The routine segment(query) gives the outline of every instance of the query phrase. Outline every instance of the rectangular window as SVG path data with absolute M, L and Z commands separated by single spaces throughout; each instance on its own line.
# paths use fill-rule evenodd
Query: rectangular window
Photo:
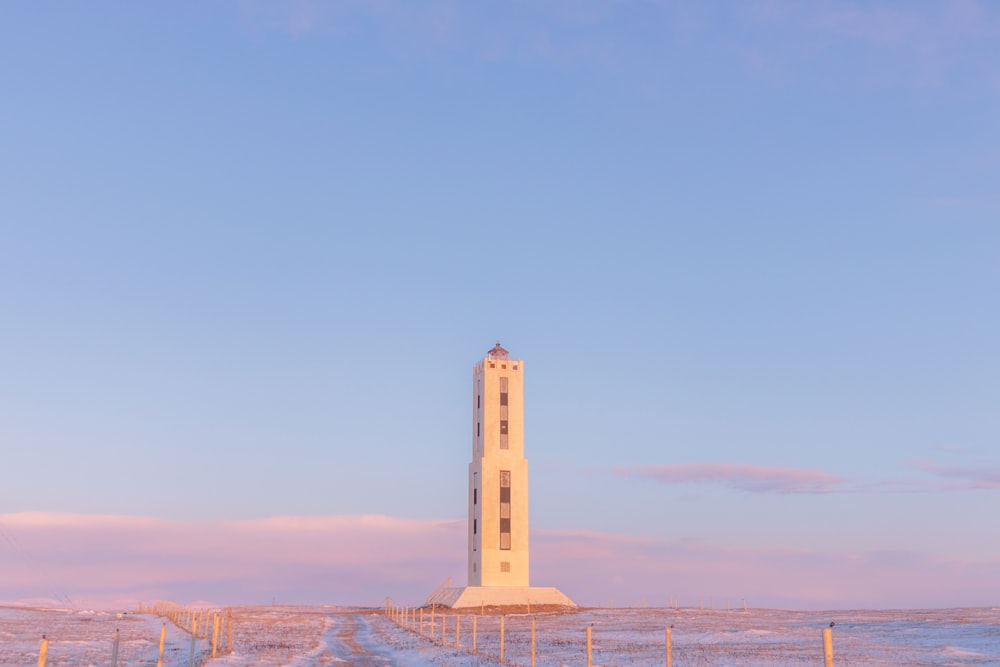
M 500 550 L 510 550 L 511 546 L 511 475 L 510 471 L 504 470 L 500 470 L 500 517 L 499 521 L 500 535 Z
M 475 487 L 474 490 L 474 505 L 477 504 L 478 491 Z
M 509 412 L 508 377 L 500 377 L 500 449 L 508 450 L 508 422 Z
M 477 521 L 478 520 L 474 519 L 473 526 L 473 530 L 474 534 L 477 534 Z
M 477 408 L 478 410 L 481 406 L 481 396 L 477 394 Z
M 503 573 L 509 573 L 510 571 L 510 562 L 508 561 L 501 561 L 500 564 L 500 571 Z
M 480 435 L 480 424 L 481 423 L 477 422 L 476 427 L 476 434 L 478 438 Z

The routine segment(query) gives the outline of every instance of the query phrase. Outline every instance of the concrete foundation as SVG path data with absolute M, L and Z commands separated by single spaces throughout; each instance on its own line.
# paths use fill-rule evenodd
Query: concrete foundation
M 429 598 L 427 602 L 456 609 L 486 606 L 518 606 L 527 605 L 577 607 L 573 601 L 555 587 L 471 586 L 461 588 L 446 588 Z

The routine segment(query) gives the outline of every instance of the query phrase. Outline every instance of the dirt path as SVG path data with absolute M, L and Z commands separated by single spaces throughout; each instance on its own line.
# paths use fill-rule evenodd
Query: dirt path
M 332 664 L 362 667 L 395 667 L 394 661 L 388 656 L 380 652 L 380 648 L 363 641 L 368 632 L 358 632 L 362 626 L 367 631 L 367 625 L 359 614 L 339 614 L 329 618 L 331 625 L 324 634 L 324 640 L 328 648 L 320 657 L 323 665 Z

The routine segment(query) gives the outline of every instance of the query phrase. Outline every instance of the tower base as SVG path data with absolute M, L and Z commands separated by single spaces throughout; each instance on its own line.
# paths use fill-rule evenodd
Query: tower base
M 575 603 L 555 587 L 478 587 L 470 586 L 462 588 L 447 588 L 440 591 L 427 600 L 428 604 L 436 604 L 456 609 L 489 606 L 497 607 L 532 605 L 543 606 L 576 607 Z

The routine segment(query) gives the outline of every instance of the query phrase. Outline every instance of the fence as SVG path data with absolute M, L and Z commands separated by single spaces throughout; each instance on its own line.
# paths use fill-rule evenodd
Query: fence
M 215 658 L 222 654 L 231 654 L 233 643 L 233 613 L 231 608 L 220 609 L 198 609 L 180 606 L 170 602 L 158 602 L 144 609 L 140 607 L 139 613 L 151 613 L 167 619 L 183 631 L 190 634 L 189 666 L 194 667 L 194 660 L 196 639 L 211 640 L 211 657 Z M 165 633 L 165 627 L 161 634 L 157 667 L 162 667 L 162 661 Z
M 507 645 L 512 639 L 508 635 L 506 615 L 500 615 L 497 637 L 491 645 L 491 650 L 483 651 L 480 643 L 479 624 L 480 614 L 445 613 L 434 605 L 430 607 L 409 607 L 397 605 L 387 597 L 384 614 L 392 623 L 435 644 L 466 651 L 473 655 L 480 655 L 497 659 L 500 664 L 517 664 L 507 661 Z M 817 641 L 817 649 L 822 648 L 825 667 L 834 667 L 832 626 L 821 630 L 821 644 Z M 666 667 L 672 667 L 675 644 L 672 626 L 663 629 L 663 660 Z M 589 624 L 580 634 L 581 647 L 585 646 L 587 667 L 593 667 L 594 628 Z M 530 667 L 536 667 L 537 662 L 536 619 L 530 617 L 530 641 L 522 636 L 515 639 L 520 644 L 530 643 Z M 523 626 L 522 632 L 528 634 L 528 627 Z M 466 633 L 463 641 L 463 625 Z M 521 621 L 524 615 L 518 615 Z M 559 665 L 564 661 L 560 657 Z
M 232 652 L 232 637 L 233 615 L 231 609 L 219 610 L 194 609 L 180 606 L 173 603 L 158 603 L 150 607 L 139 607 L 138 614 L 154 614 L 165 619 L 160 629 L 156 663 L 157 667 L 163 667 L 163 663 L 166 640 L 167 620 L 191 636 L 188 667 L 195 667 L 195 647 L 197 639 L 208 640 L 211 632 L 211 658 Z M 110 659 L 109 664 L 113 667 L 119 667 L 121 640 L 121 632 L 116 628 L 111 638 Z M 50 638 L 43 634 L 38 656 L 37 667 L 46 667 L 49 659 Z M 119 614 L 117 618 L 122 619 L 124 614 Z

